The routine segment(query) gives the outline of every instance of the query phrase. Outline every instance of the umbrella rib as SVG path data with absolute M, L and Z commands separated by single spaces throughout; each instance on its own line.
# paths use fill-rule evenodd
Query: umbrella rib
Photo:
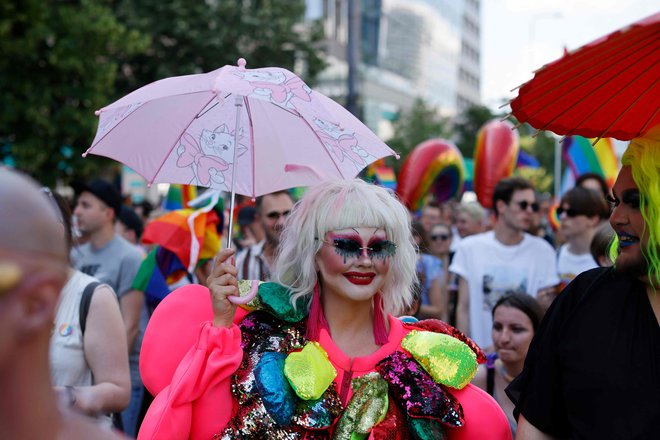
M 649 38 L 649 34 L 652 35 L 658 32 L 657 26 L 644 26 L 631 36 L 630 32 L 632 29 L 611 36 L 608 43 L 604 49 L 598 47 L 606 42 L 604 42 L 591 46 L 584 47 L 580 50 L 573 53 L 574 58 L 577 58 L 577 62 L 584 64 L 592 64 L 594 57 L 592 52 L 596 52 L 596 58 L 609 59 L 612 53 L 619 53 L 622 47 L 626 48 L 637 45 L 646 41 L 653 41 L 653 38 Z M 574 66 L 573 69 L 581 68 L 579 66 Z
M 287 109 L 273 103 L 274 106 L 295 116 L 301 119 L 309 128 L 322 146 L 324 150 L 328 156 L 330 160 L 335 166 L 337 170 L 342 177 L 342 178 L 346 179 L 346 177 L 342 170 L 340 169 L 330 153 L 322 140 L 317 133 L 309 123 L 306 118 L 305 118 L 298 112 Z
M 198 119 L 200 118 L 210 111 L 218 105 L 220 105 L 220 102 L 216 102 L 216 103 L 207 109 L 202 112 L 203 113 L 198 113 L 195 118 Z M 223 99 L 227 99 L 230 95 L 231 97 L 231 93 L 227 93 L 223 98 Z
M 582 81 L 575 84 L 571 89 L 566 91 L 565 94 L 568 94 L 581 87 L 585 84 L 604 74 L 609 72 L 616 65 L 613 61 L 606 69 L 598 69 L 598 65 L 594 64 L 589 67 L 576 76 L 572 76 L 571 79 Z M 641 58 L 644 58 L 648 53 L 644 51 L 655 42 L 651 42 L 638 49 L 632 54 L 640 54 L 640 57 L 630 61 L 630 60 L 630 55 L 620 55 L 621 58 L 629 61 L 630 62 L 623 68 L 619 68 L 619 72 L 613 76 L 610 80 L 615 78 L 624 72 L 624 70 L 633 65 Z M 525 104 L 521 104 L 521 111 L 524 107 L 528 107 L 548 94 L 553 92 L 567 84 L 566 80 L 562 80 L 553 87 L 545 92 L 539 94 L 531 99 Z M 589 77 L 585 77 L 590 71 L 594 71 L 597 73 Z M 532 117 L 542 110 L 539 110 L 529 117 Z M 573 69 L 567 69 L 566 72 L 567 72 Z M 560 74 L 558 77 L 565 76 Z
M 654 85 L 659 81 L 658 77 L 655 82 L 643 92 L 624 110 L 620 114 L 603 132 L 604 133 L 612 127 L 615 123 L 619 121 L 630 108 L 650 90 L 652 89 Z M 643 127 L 644 129 L 653 117 L 658 111 L 657 107 L 656 110 L 649 120 L 648 119 Z M 640 130 L 640 134 L 642 133 Z
M 656 107 L 656 109 L 653 113 L 645 123 L 639 133 L 642 135 L 646 134 L 647 127 L 648 127 L 652 120 L 653 120 L 660 110 L 660 107 Z M 656 82 L 658 81 L 657 79 Z
M 602 103 L 593 111 L 584 118 L 572 129 L 568 131 L 567 136 L 571 135 L 586 121 L 595 113 L 602 109 L 606 105 L 614 98 L 626 90 L 622 88 L 611 96 L 607 100 Z M 649 90 L 657 83 L 658 79 L 641 94 L 637 98 L 634 102 L 629 105 L 602 133 L 604 133 L 615 123 L 619 120 L 628 109 Z M 579 104 L 588 98 L 606 84 L 604 83 L 575 103 L 575 105 Z M 558 118 L 562 115 L 559 114 L 540 129 L 544 130 Z M 645 73 L 652 69 L 658 62 L 646 68 L 637 78 L 641 77 Z M 615 76 L 616 78 L 620 73 Z
M 252 158 L 251 162 L 252 168 L 252 197 L 255 198 L 256 191 L 255 172 L 255 150 L 256 146 L 254 138 L 253 125 L 251 112 L 251 108 L 247 96 L 244 96 L 244 101 L 246 109 L 250 134 L 252 148 L 251 151 Z
M 581 103 L 592 96 L 593 94 L 597 92 L 603 87 L 607 85 L 607 83 L 616 78 L 624 73 L 626 68 L 636 63 L 639 59 L 633 59 L 629 65 L 619 69 L 617 73 L 607 82 L 603 83 L 574 103 L 576 105 Z M 569 90 L 565 92 L 565 96 L 570 93 L 583 86 L 594 78 L 612 69 L 614 65 L 612 64 L 606 69 L 601 70 L 598 74 L 592 77 L 584 79 L 582 82 L 576 84 Z M 563 115 L 559 113 L 543 126 L 540 130 L 546 130 L 548 126 L 555 122 L 554 121 Z M 541 108 L 528 116 L 527 120 L 532 118 L 542 111 L 548 109 L 547 108 Z M 563 84 L 559 84 L 557 87 L 553 88 L 550 92 L 554 91 L 557 88 Z M 561 98 L 553 103 L 556 104 L 561 102 Z M 624 89 L 622 89 L 613 96 L 618 95 Z M 645 54 L 641 54 L 640 59 L 647 55 Z
M 150 100 L 152 101 L 147 101 L 143 103 L 140 107 L 132 112 L 127 116 L 110 129 L 95 143 L 88 149 L 87 149 L 86 153 L 89 153 L 95 145 L 99 144 L 102 140 L 106 137 L 116 128 L 121 124 L 124 120 L 125 119 L 136 111 L 143 107 L 143 105 L 151 102 L 158 101 L 156 100 Z M 205 90 L 204 91 L 194 92 L 188 93 L 191 95 L 199 93 L 209 93 L 207 92 L 209 91 Z M 125 106 L 127 106 L 132 104 L 128 104 Z M 162 98 L 157 98 L 160 99 L 164 99 Z M 123 107 L 118 107 L 121 108 Z M 148 180 L 150 179 L 145 179 Z
M 611 61 L 612 56 L 622 58 L 628 56 L 619 49 L 624 46 L 634 51 L 644 50 L 647 46 L 656 43 L 653 39 L 647 39 L 646 33 L 654 31 L 651 29 L 648 31 L 641 31 L 628 39 L 624 39 L 619 36 L 616 42 L 607 47 L 605 50 L 597 51 L 595 55 L 591 53 L 596 51 L 595 47 L 588 47 L 581 50 L 570 55 L 571 59 L 571 63 L 570 67 L 560 70 L 553 79 L 559 82 L 559 85 L 566 83 L 565 78 L 571 79 L 576 76 L 573 72 L 578 71 L 577 77 L 582 76 L 591 70 L 596 69 L 601 61 Z M 550 74 L 555 66 L 551 65 L 547 65 L 534 72 L 541 74 Z M 641 47 L 637 48 L 640 43 Z M 556 60 L 553 64 L 560 60 Z
M 179 141 L 180 141 L 181 137 L 195 120 L 197 119 L 198 114 L 194 115 L 189 122 L 188 122 L 183 130 L 176 139 L 174 143 L 170 148 L 157 170 L 154 174 L 152 180 L 151 178 L 148 185 L 152 185 L 165 163 L 171 154 L 171 153 Z M 216 94 L 212 94 L 211 98 L 205 103 L 203 108 L 205 108 L 212 100 L 216 98 Z
M 314 135 L 318 140 L 323 147 L 324 152 L 325 151 L 328 156 L 330 160 L 335 166 L 337 170 L 342 177 L 342 178 L 346 179 L 346 177 L 342 170 L 339 167 L 328 150 L 323 141 L 319 136 L 317 133 L 305 118 L 300 115 L 299 116 L 306 125 L 307 125 Z

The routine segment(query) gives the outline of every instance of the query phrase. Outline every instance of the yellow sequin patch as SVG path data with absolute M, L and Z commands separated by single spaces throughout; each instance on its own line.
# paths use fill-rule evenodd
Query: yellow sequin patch
M 290 353 L 285 360 L 284 369 L 284 373 L 292 387 L 298 396 L 305 400 L 315 400 L 320 398 L 336 377 L 337 373 L 335 369 L 330 362 L 327 354 L 323 348 L 317 342 L 311 341 L 306 344 L 301 351 Z
M 476 355 L 466 344 L 455 338 L 445 334 L 426 331 L 412 330 L 403 340 L 401 346 L 412 355 L 419 364 L 428 372 L 435 382 L 452 388 L 461 389 L 470 383 L 477 371 Z

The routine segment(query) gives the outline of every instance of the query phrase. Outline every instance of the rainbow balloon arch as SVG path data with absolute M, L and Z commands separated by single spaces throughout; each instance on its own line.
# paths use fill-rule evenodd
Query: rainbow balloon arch
M 452 142 L 442 139 L 430 139 L 416 146 L 404 161 L 398 177 L 397 193 L 401 201 L 412 211 L 417 211 L 423 206 L 425 198 L 429 193 L 433 194 L 437 202 L 441 203 L 462 195 L 465 178 L 465 165 L 462 154 Z

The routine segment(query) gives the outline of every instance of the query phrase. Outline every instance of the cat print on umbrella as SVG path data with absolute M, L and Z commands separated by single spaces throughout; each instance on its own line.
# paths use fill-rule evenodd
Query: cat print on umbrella
M 204 129 L 200 135 L 199 142 L 187 132 L 182 136 L 177 150 L 178 158 L 176 163 L 179 168 L 190 167 L 194 175 L 191 184 L 211 187 L 220 190 L 230 190 L 226 182 L 230 181 L 231 167 L 234 161 L 234 134 L 224 124 L 212 131 Z M 239 142 L 236 152 L 236 158 L 241 156 L 249 149 Z M 243 130 L 239 129 L 237 137 L 239 141 L 243 136 Z
M 354 132 L 347 132 L 338 124 L 319 118 L 314 118 L 314 123 L 317 127 L 316 133 L 328 151 L 332 152 L 341 163 L 347 158 L 353 163 L 358 171 L 377 159 L 375 156 L 371 155 L 359 145 Z
M 248 82 L 254 88 L 252 94 L 269 100 L 274 104 L 286 109 L 297 110 L 292 100 L 298 99 L 306 102 L 310 102 L 311 89 L 300 78 L 296 76 L 287 79 L 286 75 L 280 71 L 242 71 L 237 69 L 236 74 L 244 80 Z

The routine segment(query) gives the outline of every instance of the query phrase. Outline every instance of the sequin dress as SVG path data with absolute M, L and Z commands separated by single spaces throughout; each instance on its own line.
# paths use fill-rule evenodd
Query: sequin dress
M 510 439 L 511 435 L 505 415 L 495 401 L 483 391 L 471 385 L 442 394 L 436 389 L 426 388 L 428 376 L 406 353 L 401 344 L 414 329 L 389 315 L 389 341 L 370 356 L 349 358 L 335 345 L 327 331 L 322 329 L 317 342 L 336 371 L 336 376 L 320 399 L 297 405 L 291 418 L 282 417 L 287 411 L 281 401 L 268 397 L 278 391 L 271 376 L 259 383 L 255 376 L 263 375 L 254 364 L 264 360 L 263 353 L 269 353 L 272 362 L 279 362 L 278 355 L 298 351 L 305 343 L 301 324 L 283 323 L 263 316 L 262 312 L 241 312 L 235 320 L 240 323 L 230 328 L 216 328 L 211 325 L 212 314 L 208 290 L 199 285 L 179 288 L 161 304 L 152 317 L 143 346 L 141 365 L 145 385 L 156 397 L 145 418 L 138 439 L 282 438 L 287 439 L 320 438 L 347 438 L 351 429 L 362 429 L 353 420 L 372 423 L 365 438 L 411 439 L 411 425 L 406 417 L 446 405 L 440 423 L 452 424 L 459 414 L 463 420 L 462 427 L 445 428 L 446 439 Z M 395 402 L 395 395 L 404 395 L 411 386 L 422 386 L 405 403 Z M 385 400 L 385 407 L 373 403 Z M 454 402 L 460 409 L 460 414 L 454 411 Z M 353 410 L 356 417 L 344 417 Z M 426 425 L 419 432 L 430 432 Z M 364 413 L 381 415 L 363 417 Z

